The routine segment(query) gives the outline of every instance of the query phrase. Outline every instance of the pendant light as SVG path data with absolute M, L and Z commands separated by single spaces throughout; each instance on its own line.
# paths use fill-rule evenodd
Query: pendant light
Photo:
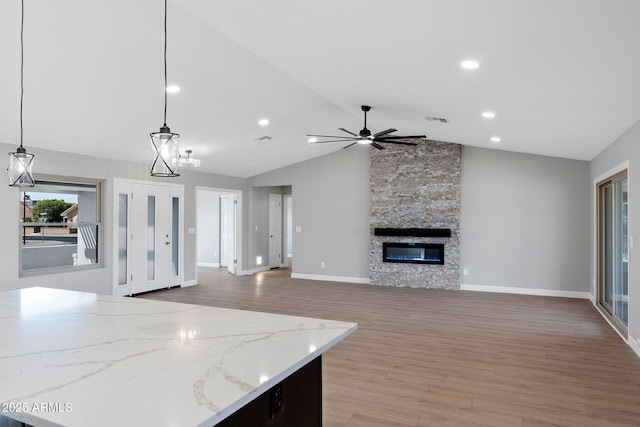
M 185 157 L 181 156 L 178 163 L 180 167 L 195 168 L 199 167 L 201 162 L 200 160 L 192 157 L 191 158 L 192 150 L 186 150 L 185 152 L 187 156 Z
M 23 146 L 23 103 L 24 81 L 24 42 L 23 38 L 24 26 L 24 0 L 21 1 L 21 21 L 20 44 L 21 48 L 20 89 L 20 146 L 13 152 L 9 152 L 9 165 L 7 170 L 9 178 L 9 186 L 22 187 L 33 187 L 35 184 L 32 173 L 32 169 L 34 158 L 34 154 L 29 154 Z
M 180 175 L 176 171 L 179 165 L 179 161 L 180 155 L 177 140 L 180 134 L 172 133 L 170 129 L 166 124 L 167 98 L 167 0 L 165 0 L 164 5 L 164 120 L 163 125 L 158 132 L 150 133 L 152 147 L 155 154 L 155 158 L 150 171 L 151 176 L 168 177 L 176 177 Z

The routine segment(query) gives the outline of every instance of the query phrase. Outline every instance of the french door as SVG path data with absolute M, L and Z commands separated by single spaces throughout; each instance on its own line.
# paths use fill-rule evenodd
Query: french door
M 182 222 L 181 191 L 177 191 L 175 186 L 156 185 L 126 181 L 116 181 L 116 248 L 117 252 L 116 273 L 117 282 L 115 289 L 115 295 L 128 295 L 177 285 L 181 283 L 182 273 L 181 226 Z
M 626 170 L 598 183 L 598 199 L 598 286 L 597 295 L 599 307 L 604 310 L 604 314 L 609 318 L 619 331 L 626 335 L 628 324 L 628 183 L 627 172 Z

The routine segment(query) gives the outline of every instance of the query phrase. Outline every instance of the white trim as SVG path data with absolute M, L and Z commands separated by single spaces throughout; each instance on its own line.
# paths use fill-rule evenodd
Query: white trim
M 570 291 L 546 289 L 509 287 L 503 286 L 473 285 L 472 284 L 460 284 L 460 290 L 469 291 L 491 292 L 528 295 L 545 296 L 583 299 L 592 299 L 592 294 L 588 292 Z
M 181 285 L 181 287 L 187 287 L 197 285 L 198 283 L 196 279 L 191 280 L 183 281 L 183 283 Z
M 367 284 L 371 283 L 369 278 L 348 277 L 344 276 L 336 276 L 320 275 L 297 273 L 292 273 L 291 278 L 299 279 L 328 281 L 352 283 Z
M 220 267 L 220 263 L 201 262 L 198 262 L 197 265 L 199 267 L 211 267 L 218 268 Z

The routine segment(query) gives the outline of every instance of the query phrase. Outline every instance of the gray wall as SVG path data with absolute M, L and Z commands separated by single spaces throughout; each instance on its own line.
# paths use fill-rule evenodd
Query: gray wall
M 579 291 L 589 291 L 589 234 L 590 196 L 589 163 L 475 148 L 462 147 L 462 214 L 461 221 L 462 259 L 461 266 L 469 269 L 469 276 L 462 276 L 462 283 L 483 285 Z M 369 148 L 358 146 L 246 179 L 185 171 L 171 182 L 185 185 L 185 281 L 196 280 L 196 235 L 186 233 L 189 227 L 195 227 L 195 186 L 243 190 L 244 232 L 243 258 L 248 265 L 238 265 L 239 270 L 250 270 L 262 246 L 251 236 L 255 223 L 268 227 L 268 216 L 257 213 L 268 209 L 268 204 L 261 210 L 249 187 L 291 186 L 294 199 L 293 225 L 302 227 L 302 232 L 293 234 L 294 256 L 293 273 L 342 278 L 367 279 L 369 258 Z M 110 294 L 112 290 L 113 178 L 149 180 L 147 165 L 35 149 L 37 173 L 104 179 L 104 240 L 105 268 L 22 278 L 18 278 L 18 244 L 19 232 L 13 210 L 4 210 L 0 224 L 3 237 L 0 247 L 0 266 L 3 272 L 0 290 L 38 285 Z M 593 161 L 591 175 L 595 176 L 623 158 L 638 161 L 639 151 L 634 145 L 640 138 L 640 130 L 637 125 L 628 134 Z M 0 195 L 6 200 L 18 200 L 19 189 L 0 185 Z M 631 298 L 639 299 L 638 288 L 631 286 Z M 636 277 L 638 267 L 631 263 L 630 278 Z M 631 171 L 630 182 L 632 200 L 638 200 L 635 195 Z M 6 153 L 16 148 L 1 143 Z M 639 322 L 632 313 L 630 322 Z
M 4 209 L 0 215 L 0 230 L 3 237 L 0 242 L 0 269 L 3 273 L 3 278 L 0 282 L 0 291 L 31 286 L 46 286 L 65 289 L 111 294 L 113 283 L 112 273 L 113 265 L 112 255 L 113 217 L 113 178 L 134 179 L 144 181 L 163 181 L 163 179 L 149 177 L 149 165 L 131 163 L 114 160 L 31 148 L 26 148 L 35 154 L 34 172 L 44 174 L 101 179 L 106 181 L 103 190 L 103 202 L 104 244 L 103 249 L 105 267 L 101 268 L 18 278 L 19 233 L 17 222 L 16 209 Z M 195 235 L 186 233 L 189 227 L 195 227 L 195 185 L 244 190 L 246 179 L 187 171 L 181 171 L 181 176 L 164 182 L 183 184 L 185 189 L 184 232 L 184 280 L 189 281 L 196 279 L 196 248 Z M 6 201 L 14 200 L 18 203 L 19 189 L 0 184 L 0 197 Z M 7 152 L 15 150 L 15 146 L 0 143 L 0 149 Z
M 469 147 L 462 147 L 461 222 L 461 268 L 467 268 L 470 275 L 461 277 L 461 284 L 578 292 L 589 292 L 589 162 Z M 294 257 L 292 273 L 368 279 L 369 231 L 369 167 L 367 147 L 356 147 L 249 178 L 249 185 L 292 185 L 295 204 L 293 211 L 293 225 L 302 227 L 302 233 L 293 232 Z M 320 261 L 325 261 L 325 269 L 320 268 Z M 256 259 L 253 252 L 248 259 Z
M 461 268 L 467 268 L 469 274 L 461 278 L 463 284 L 587 292 L 589 288 L 588 252 L 589 197 L 588 182 L 589 166 L 587 162 L 468 147 L 464 147 L 462 154 L 462 253 Z
M 294 201 L 293 216 L 293 245 L 295 249 L 292 273 L 319 276 L 332 276 L 345 278 L 364 279 L 368 278 L 369 232 L 369 147 L 356 146 L 351 148 L 249 178 L 249 186 L 269 185 L 274 186 L 292 186 L 292 193 Z M 295 232 L 295 226 L 303 227 L 301 232 Z M 257 253 L 253 252 L 248 258 L 254 260 Z M 321 268 L 320 261 L 325 261 L 325 268 Z
M 594 197 L 595 179 L 628 160 L 629 218 L 629 235 L 637 246 L 640 241 L 635 231 L 639 227 L 635 221 L 640 217 L 636 214 L 640 195 L 640 188 L 637 184 L 635 175 L 640 165 L 640 122 L 638 122 L 606 149 L 593 159 L 590 164 L 589 185 L 590 207 L 590 220 L 589 224 L 590 236 L 589 244 L 590 276 L 591 292 L 595 294 L 595 217 L 594 210 L 595 202 Z M 640 311 L 638 307 L 640 300 L 640 283 L 637 279 L 640 275 L 640 263 L 635 261 L 636 251 L 635 247 L 630 247 L 629 254 L 628 289 L 629 299 L 629 322 L 628 329 L 629 337 L 636 340 L 636 350 L 640 345 Z

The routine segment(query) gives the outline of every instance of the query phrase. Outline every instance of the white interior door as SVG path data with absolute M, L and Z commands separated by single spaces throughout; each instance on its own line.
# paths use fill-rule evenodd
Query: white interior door
M 219 251 L 220 255 L 219 260 L 220 267 L 229 267 L 229 196 L 219 196 L 219 205 L 220 225 L 219 234 L 220 238 L 219 247 Z
M 117 265 L 117 282 L 115 294 L 120 295 L 135 294 L 178 284 L 182 276 L 181 239 L 181 216 L 182 208 L 180 204 L 181 196 L 173 194 L 170 187 L 127 182 L 116 182 L 117 215 L 118 221 L 116 233 Z
M 237 220 L 236 222 L 237 208 L 237 199 L 235 194 L 231 193 L 227 198 L 228 202 L 226 215 L 228 219 L 227 237 L 228 259 L 227 269 L 232 274 L 236 275 L 237 265 L 236 228 Z
M 282 266 L 282 195 L 278 194 L 270 194 L 269 197 L 269 268 L 276 268 Z

